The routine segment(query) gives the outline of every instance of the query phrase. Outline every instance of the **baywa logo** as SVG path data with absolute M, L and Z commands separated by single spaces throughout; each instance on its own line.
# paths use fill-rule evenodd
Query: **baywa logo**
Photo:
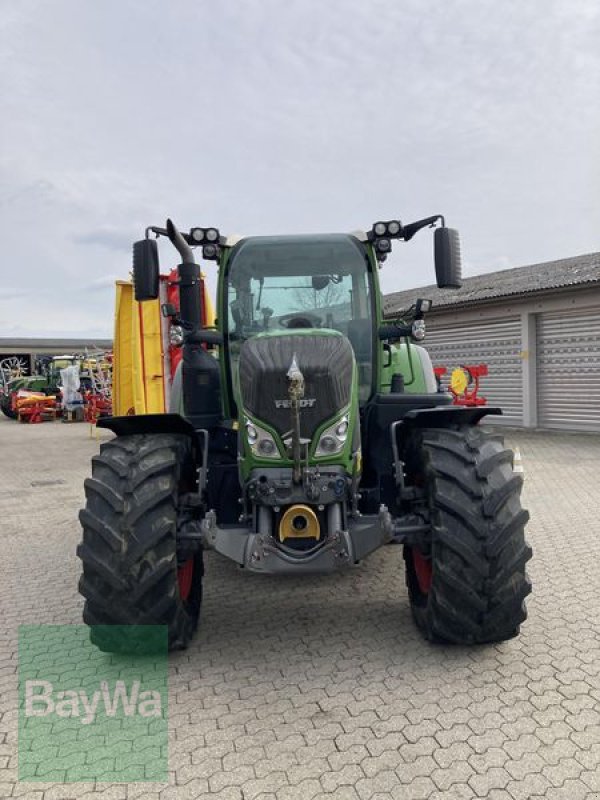
M 152 690 L 140 691 L 141 681 L 134 681 L 129 693 L 125 681 L 116 681 L 111 689 L 107 681 L 101 681 L 99 689 L 89 696 L 85 690 L 68 690 L 55 692 L 52 683 L 43 680 L 39 681 L 31 680 L 25 683 L 25 717 L 44 717 L 54 714 L 61 718 L 76 718 L 84 725 L 95 722 L 98 712 L 102 710 L 107 717 L 116 717 L 120 710 L 125 717 L 131 717 L 137 713 L 143 718 L 162 717 L 162 704 L 160 692 Z
M 165 782 L 168 777 L 168 740 L 167 629 L 149 626 L 110 626 L 115 643 L 130 640 L 142 641 L 147 634 L 152 647 L 139 649 L 145 655 L 124 655 L 101 652 L 90 642 L 90 628 L 82 625 L 50 626 L 21 626 L 19 633 L 19 780 L 25 781 L 64 782 L 97 781 L 124 782 L 142 781 Z

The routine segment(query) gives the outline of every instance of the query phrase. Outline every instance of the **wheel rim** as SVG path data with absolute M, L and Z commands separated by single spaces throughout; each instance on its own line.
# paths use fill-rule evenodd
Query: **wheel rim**
M 432 564 L 431 559 L 426 559 L 420 551 L 413 547 L 412 550 L 412 556 L 414 569 L 418 585 L 421 593 L 427 595 L 430 591 L 432 580 Z
M 180 597 L 184 602 L 188 600 L 190 594 L 193 581 L 194 571 L 194 558 L 190 557 L 182 566 L 178 568 L 177 575 Z

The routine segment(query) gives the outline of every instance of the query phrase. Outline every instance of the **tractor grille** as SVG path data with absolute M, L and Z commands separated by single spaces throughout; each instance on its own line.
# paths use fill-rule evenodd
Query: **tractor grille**
M 281 436 L 291 428 L 291 411 L 285 405 L 289 399 L 287 372 L 295 355 L 299 367 L 304 376 L 305 386 L 304 400 L 300 416 L 302 438 L 312 438 L 318 426 L 349 405 L 351 397 L 354 356 L 350 342 L 343 335 L 321 334 L 316 333 L 255 337 L 245 342 L 241 350 L 239 366 L 240 388 L 243 405 L 252 415 L 274 427 Z

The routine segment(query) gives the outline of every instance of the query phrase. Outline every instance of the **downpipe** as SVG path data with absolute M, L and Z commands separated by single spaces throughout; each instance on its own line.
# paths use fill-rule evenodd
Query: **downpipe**
M 180 296 L 180 315 L 183 321 L 187 323 L 195 329 L 201 326 L 200 281 L 200 270 L 198 264 L 196 264 L 193 252 L 171 219 L 168 219 L 166 228 L 168 237 L 181 256 L 182 262 L 178 267 Z
M 184 413 L 195 427 L 209 429 L 216 425 L 222 414 L 220 390 L 220 375 L 218 363 L 203 347 L 203 342 L 212 342 L 208 334 L 212 334 L 216 343 L 218 338 L 213 331 L 206 332 L 202 330 L 201 282 L 199 265 L 195 261 L 193 251 L 170 218 L 166 226 L 166 232 L 171 242 L 180 254 L 182 261 L 178 266 L 180 310 L 180 315 L 184 329 L 182 379 L 182 386 Z

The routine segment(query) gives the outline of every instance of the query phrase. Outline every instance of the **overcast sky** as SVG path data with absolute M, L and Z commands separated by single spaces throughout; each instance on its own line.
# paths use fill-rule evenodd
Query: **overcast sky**
M 272 233 L 355 230 L 397 216 L 406 222 L 438 212 L 461 231 L 466 275 L 600 250 L 600 3 L 589 0 L 172 0 L 0 0 L 0 336 L 111 336 L 115 277 L 127 278 L 132 241 L 171 215 L 181 227 L 216 225 L 225 233 Z M 430 231 L 425 231 L 408 244 L 398 244 L 382 272 L 384 292 L 433 283 Z M 164 268 L 177 262 L 169 246 L 161 246 Z M 213 283 L 215 266 L 206 267 Z

